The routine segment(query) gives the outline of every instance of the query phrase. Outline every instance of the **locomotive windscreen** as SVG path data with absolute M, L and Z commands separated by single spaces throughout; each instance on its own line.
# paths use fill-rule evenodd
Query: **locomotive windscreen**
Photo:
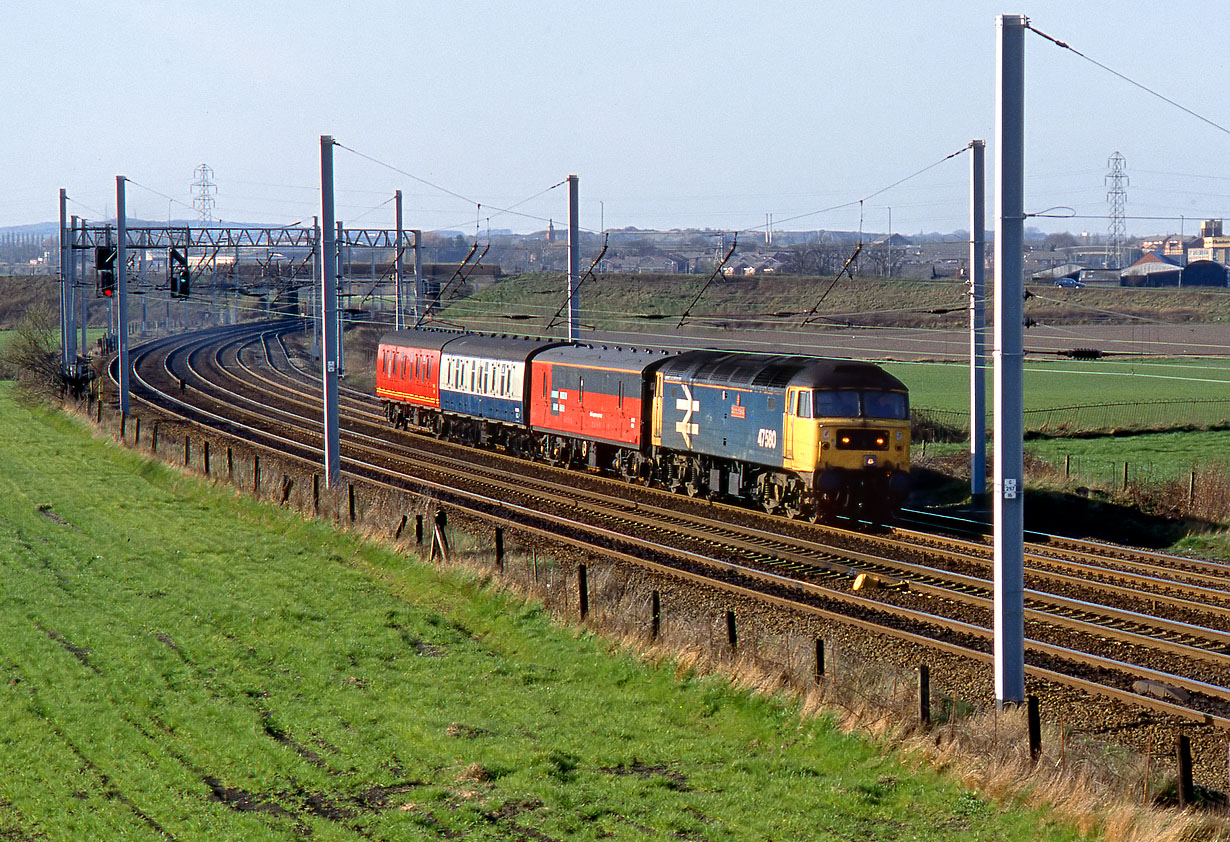
M 817 417 L 860 417 L 903 420 L 909 417 L 907 395 L 903 393 L 868 390 L 817 390 L 815 394 L 815 413 Z

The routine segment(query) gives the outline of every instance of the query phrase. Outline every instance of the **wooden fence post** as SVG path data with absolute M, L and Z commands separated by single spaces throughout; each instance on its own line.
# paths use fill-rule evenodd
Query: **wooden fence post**
M 660 592 L 654 589 L 651 594 L 651 638 L 655 640 L 660 636 L 660 617 L 661 613 Z
M 825 645 L 823 639 L 818 637 L 815 641 L 815 683 L 820 684 L 825 673 Z
M 919 722 L 925 728 L 929 727 L 931 722 L 930 707 L 930 692 L 929 667 L 924 664 L 917 668 L 919 702 Z
M 1037 762 L 1041 754 L 1041 736 L 1039 699 L 1034 695 L 1028 695 L 1027 700 L 1028 732 L 1030 756 L 1032 762 Z
M 589 602 L 586 564 L 578 564 L 578 582 L 580 613 L 580 618 L 583 622 L 587 617 L 589 610 Z
M 505 543 L 504 542 L 504 532 L 502 527 L 495 527 L 495 560 L 498 568 L 502 574 L 504 570 Z
M 733 610 L 728 610 L 725 615 L 728 643 L 732 652 L 736 651 L 738 642 L 736 626 L 735 614 Z
M 447 538 L 445 533 L 446 517 L 444 510 L 441 509 L 436 511 L 433 535 L 433 541 L 431 553 L 431 559 L 435 558 L 438 551 L 442 562 L 448 563 L 449 559 L 448 557 L 449 549 Z
M 1194 804 L 1194 789 L 1192 771 L 1192 759 L 1190 743 L 1190 739 L 1187 735 L 1179 734 L 1177 740 L 1178 792 L 1178 803 L 1180 808 L 1185 808 Z

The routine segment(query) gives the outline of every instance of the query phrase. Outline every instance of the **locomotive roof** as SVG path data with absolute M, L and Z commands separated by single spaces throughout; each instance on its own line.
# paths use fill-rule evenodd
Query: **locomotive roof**
M 536 356 L 534 360 L 557 364 L 572 365 L 640 372 L 669 358 L 668 354 L 660 350 L 613 345 L 587 345 L 563 345 L 544 351 Z
M 719 351 L 691 351 L 670 359 L 659 369 L 664 375 L 721 386 L 775 388 L 794 386 L 827 389 L 846 389 L 851 388 L 905 391 L 907 387 L 899 380 L 872 363 L 791 355 L 744 354 Z

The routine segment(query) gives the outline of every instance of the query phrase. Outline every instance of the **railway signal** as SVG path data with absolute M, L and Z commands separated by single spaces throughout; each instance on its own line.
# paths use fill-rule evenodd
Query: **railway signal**
M 115 292 L 115 278 L 114 269 L 117 249 L 110 246 L 95 247 L 95 266 L 98 278 L 98 294 L 104 297 L 112 297 Z
M 172 297 L 179 298 L 185 298 L 189 297 L 191 274 L 187 262 L 187 255 L 172 247 L 169 251 L 170 280 L 169 286 Z

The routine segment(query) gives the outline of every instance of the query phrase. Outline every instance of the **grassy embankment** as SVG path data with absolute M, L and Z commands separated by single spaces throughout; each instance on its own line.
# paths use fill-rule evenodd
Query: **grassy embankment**
M 705 291 L 692 312 L 696 320 L 712 317 L 736 326 L 749 324 L 793 326 L 820 301 L 817 318 L 845 324 L 929 328 L 960 328 L 967 324 L 967 296 L 965 282 L 951 279 L 915 280 L 858 277 L 834 283 L 831 277 L 761 276 L 719 279 Z M 1030 285 L 1033 296 L 1026 303 L 1025 316 L 1046 324 L 1129 323 L 1142 319 L 1169 322 L 1230 322 L 1230 296 L 1223 290 L 1134 289 L 1094 286 L 1073 290 Z M 578 293 L 585 321 L 603 329 L 635 330 L 662 323 L 645 317 L 679 316 L 700 292 L 708 275 L 603 275 L 587 279 Z M 484 323 L 497 330 L 529 329 L 546 324 L 564 301 L 564 281 L 554 273 L 513 276 L 477 293 L 446 304 L 445 318 Z
M 669 666 L 649 667 L 595 639 L 553 626 L 539 608 L 492 592 L 470 576 L 447 574 L 271 507 L 260 506 L 96 440 L 76 421 L 16 405 L 6 384 L 0 388 L 0 655 L 0 838 L 27 839 L 270 839 L 434 838 L 669 839 L 1069 839 L 1075 836 L 1042 813 L 994 806 L 946 777 L 881 754 L 874 744 L 837 732 L 828 719 L 800 720 L 789 702 L 749 695 L 717 679 L 677 676 Z

